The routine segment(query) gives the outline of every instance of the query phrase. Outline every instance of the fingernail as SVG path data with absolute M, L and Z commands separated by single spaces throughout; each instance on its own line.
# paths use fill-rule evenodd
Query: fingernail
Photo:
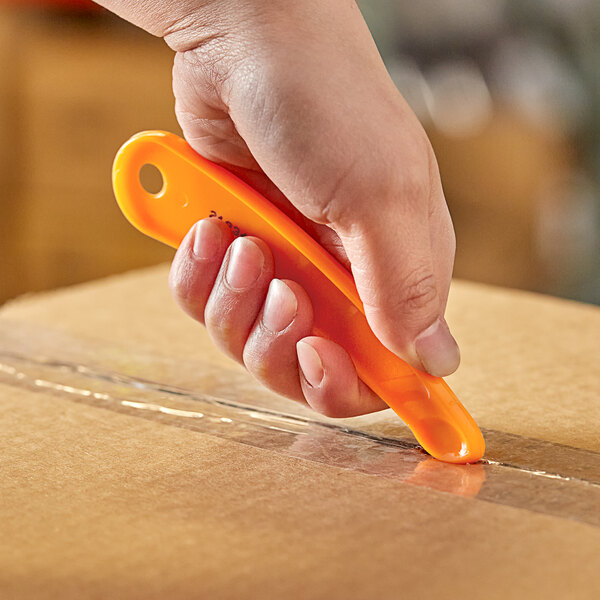
M 262 250 L 251 240 L 244 237 L 239 237 L 232 243 L 225 278 L 228 285 L 233 289 L 239 291 L 243 290 L 251 286 L 260 277 L 264 263 L 264 256 Z
M 205 219 L 198 222 L 195 226 L 193 245 L 193 254 L 200 259 L 210 259 L 216 256 L 221 246 L 222 238 L 222 234 L 219 226 L 214 223 L 209 219 Z
M 296 345 L 298 360 L 300 368 L 306 380 L 311 387 L 318 387 L 322 382 L 324 375 L 324 371 L 322 362 L 318 353 L 312 346 L 305 342 L 299 341 Z
M 450 332 L 446 322 L 439 319 L 422 332 L 415 340 L 415 350 L 420 360 L 427 371 L 432 375 L 440 377 L 446 376 L 452 373 L 458 368 L 460 361 L 460 352 L 457 344 Z
M 278 279 L 273 279 L 270 283 L 265 303 L 262 320 L 266 328 L 272 332 L 276 333 L 282 331 L 291 324 L 297 312 L 297 300 L 295 295 L 291 289 L 282 281 Z

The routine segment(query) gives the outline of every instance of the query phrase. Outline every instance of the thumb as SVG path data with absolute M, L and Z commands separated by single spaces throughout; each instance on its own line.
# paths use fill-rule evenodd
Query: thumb
M 460 362 L 460 352 L 444 318 L 444 314 L 451 278 L 455 246 L 454 234 L 449 214 L 440 190 L 430 208 L 422 199 L 409 200 L 404 193 L 401 202 L 391 202 L 376 210 L 357 216 L 353 221 L 351 234 L 337 229 L 350 261 L 359 294 L 363 302 L 367 319 L 374 332 L 386 347 L 414 366 L 435 376 L 447 376 L 456 370 Z

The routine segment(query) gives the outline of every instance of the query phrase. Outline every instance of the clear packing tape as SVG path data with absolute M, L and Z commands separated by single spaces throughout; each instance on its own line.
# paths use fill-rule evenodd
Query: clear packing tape
M 262 395 L 248 375 L 232 369 L 226 378 L 216 377 L 210 364 L 187 363 L 141 353 L 122 346 L 106 346 L 71 337 L 50 329 L 35 328 L 4 320 L 0 340 L 0 384 L 40 391 L 40 409 L 55 396 L 152 421 L 167 427 L 179 427 L 298 459 L 325 464 L 481 501 L 505 505 L 600 526 L 600 454 L 594 452 L 496 431 L 484 431 L 488 447 L 486 459 L 471 465 L 456 465 L 439 462 L 422 451 L 408 430 L 399 424 L 391 430 L 377 422 L 331 420 L 307 411 L 293 403 L 273 403 L 268 394 Z M 173 380 L 186 382 L 181 388 L 172 384 Z M 153 373 L 154 380 L 144 379 L 146 373 Z

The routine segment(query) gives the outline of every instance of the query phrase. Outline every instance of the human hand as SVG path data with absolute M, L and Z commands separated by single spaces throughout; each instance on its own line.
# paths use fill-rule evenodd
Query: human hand
M 154 0 L 140 2 L 108 0 L 104 3 L 165 40 L 176 52 L 173 79 L 177 115 L 187 141 L 202 155 L 228 167 L 284 210 L 352 271 L 371 329 L 387 347 L 413 365 L 442 377 L 456 370 L 460 354 L 443 318 L 450 282 L 454 253 L 454 234 L 444 199 L 435 158 L 422 128 L 390 80 L 356 5 L 348 1 L 217 0 L 171 2 L 168 6 Z M 359 378 L 347 353 L 333 342 L 311 336 L 312 308 L 306 292 L 295 282 L 274 280 L 272 258 L 266 245 L 253 237 L 233 240 L 229 231 L 219 222 L 205 220 L 196 225 L 179 247 L 169 280 L 176 299 L 191 316 L 205 324 L 217 345 L 243 363 L 263 384 L 289 397 L 307 400 L 314 408 L 332 416 L 350 416 L 386 407 Z

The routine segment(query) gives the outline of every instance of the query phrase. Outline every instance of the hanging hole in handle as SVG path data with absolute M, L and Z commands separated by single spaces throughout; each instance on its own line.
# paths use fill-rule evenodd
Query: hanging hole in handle
M 140 168 L 139 177 L 141 185 L 146 192 L 153 195 L 159 195 L 164 190 L 165 184 L 164 176 L 163 175 L 159 168 L 152 164 L 146 163 Z

